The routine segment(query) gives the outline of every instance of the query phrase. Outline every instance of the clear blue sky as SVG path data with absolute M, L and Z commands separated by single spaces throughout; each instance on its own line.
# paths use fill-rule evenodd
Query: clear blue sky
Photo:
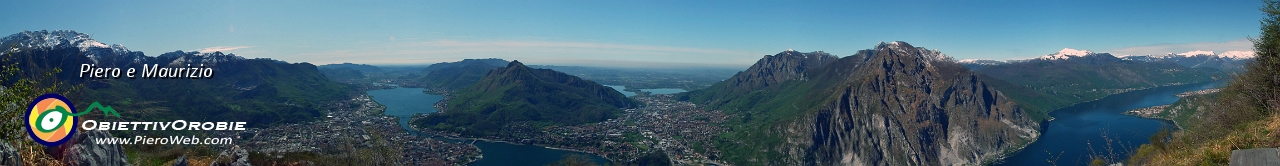
M 883 41 L 905 41 L 919 47 L 939 50 L 958 59 L 1023 59 L 1054 53 L 1065 47 L 1121 54 L 1159 54 L 1200 49 L 1218 51 L 1249 50 L 1245 37 L 1257 36 L 1262 2 L 1252 0 L 1212 1 L 882 1 L 866 2 L 719 1 L 488 1 L 379 1 L 375 2 L 249 1 L 177 1 L 123 2 L 1 1 L 6 17 L 0 17 L 0 33 L 11 34 L 25 30 L 68 29 L 90 34 L 102 43 L 119 44 L 152 56 L 176 50 L 222 50 L 248 57 L 264 57 L 296 62 L 323 64 L 347 62 L 375 64 L 423 64 L 472 58 L 496 57 L 538 64 L 634 67 L 655 66 L 707 66 L 746 67 L 762 56 L 790 49 L 801 51 L 824 51 L 845 57 Z

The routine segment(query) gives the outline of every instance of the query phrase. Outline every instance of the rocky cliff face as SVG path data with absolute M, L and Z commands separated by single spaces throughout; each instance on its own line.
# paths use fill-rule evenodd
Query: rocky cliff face
M 249 162 L 249 155 L 247 151 L 243 149 L 237 145 L 230 148 L 219 153 L 218 158 L 210 165 L 219 166 L 252 166 Z
M 802 93 L 794 96 L 781 95 L 740 97 L 734 100 L 749 100 L 764 98 L 759 101 L 734 101 L 725 103 L 766 103 L 754 105 L 745 112 L 756 115 L 755 119 L 779 119 L 748 122 L 745 126 L 766 125 L 762 134 L 732 134 L 763 138 L 726 138 L 741 140 L 763 140 L 755 142 L 745 141 L 740 144 L 762 148 L 758 153 L 779 153 L 781 158 L 747 153 L 727 154 L 751 156 L 733 162 L 741 165 L 753 161 L 771 164 L 840 165 L 973 165 L 998 156 L 1005 150 L 1013 149 L 1038 137 L 1038 124 L 1015 103 L 983 81 L 981 77 L 937 51 L 914 47 L 904 42 L 880 43 L 875 49 L 861 51 L 855 55 L 842 58 L 802 73 L 807 78 L 786 80 L 780 87 L 768 88 L 757 94 L 779 94 Z M 787 115 L 786 111 L 796 111 L 796 117 L 759 117 L 768 116 Z M 767 140 L 782 140 L 773 143 Z
M 834 94 L 840 97 L 798 121 L 781 127 L 788 136 L 790 146 L 786 147 L 794 160 L 800 160 L 807 164 L 830 165 L 961 165 L 977 164 L 986 159 L 995 157 L 1003 151 L 1035 139 L 1039 134 L 1036 130 L 1038 125 L 1028 117 L 1013 103 L 996 90 L 985 84 L 974 74 L 955 63 L 936 58 L 941 54 L 913 47 L 903 42 L 882 44 L 872 51 L 863 51 L 870 56 L 851 76 L 860 77 L 836 88 L 843 89 Z
M 21 157 L 18 153 L 18 149 L 8 144 L 7 141 L 2 141 L 0 144 L 0 165 L 4 165 L 21 166 L 22 162 L 21 161 Z
M 98 144 L 92 141 L 97 138 L 106 138 L 113 137 L 109 132 L 98 130 L 93 130 L 83 132 L 74 136 L 68 143 L 55 147 L 47 147 L 46 152 L 55 157 L 60 158 L 62 162 L 68 165 L 130 165 L 127 160 L 128 158 L 125 153 L 123 147 L 117 144 Z
M 757 89 L 772 85 L 776 85 L 788 80 L 797 79 L 806 79 L 804 71 L 814 68 L 818 68 L 836 60 L 838 57 L 819 51 L 820 52 L 803 53 L 793 50 L 789 50 L 773 55 L 766 55 L 745 71 L 736 74 L 729 82 L 735 90 L 746 90 Z
M 710 103 L 719 103 L 728 102 L 746 94 L 773 86 L 780 85 L 791 80 L 807 80 L 806 71 L 812 69 L 822 67 L 835 61 L 839 58 L 838 57 L 821 51 L 806 53 L 802 53 L 794 50 L 789 50 L 773 55 L 766 55 L 749 68 L 743 71 L 738 73 L 726 80 L 712 85 L 704 90 L 695 90 L 684 98 L 693 97 L 695 101 L 706 101 Z

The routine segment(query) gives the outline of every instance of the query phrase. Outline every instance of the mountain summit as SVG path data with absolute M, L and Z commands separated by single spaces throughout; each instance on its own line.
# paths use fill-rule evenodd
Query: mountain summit
M 0 39 L 0 43 L 7 47 L 13 45 L 23 48 L 45 48 L 68 47 L 73 47 L 78 48 L 82 51 L 87 51 L 96 48 L 103 48 L 110 49 L 114 48 L 128 51 L 123 46 L 118 44 L 109 46 L 91 38 L 90 35 L 69 30 L 57 30 L 51 31 L 43 30 L 41 31 L 25 31 L 8 36 Z
M 5 48 L 0 54 L 8 53 L 14 51 L 40 49 L 43 50 L 55 50 L 75 49 L 82 53 L 90 62 L 97 63 L 101 60 L 106 59 L 136 59 L 142 57 L 140 52 L 134 52 L 129 50 L 122 45 L 117 44 L 109 45 L 99 42 L 91 38 L 90 35 L 70 30 L 56 30 L 52 31 L 44 30 L 39 31 L 25 31 L 10 35 L 0 39 L 0 43 Z M 16 46 L 16 48 L 8 48 L 12 46 Z
M 505 60 L 492 58 L 490 59 L 466 59 L 456 62 L 447 62 L 434 64 L 429 66 L 421 72 L 426 74 L 418 78 L 414 81 L 424 87 L 439 90 L 453 91 L 463 89 L 468 87 L 480 80 L 491 70 L 505 67 L 510 67 L 511 63 Z
M 770 86 L 779 84 L 783 82 L 795 79 L 805 79 L 805 71 L 814 68 L 818 68 L 835 61 L 839 57 L 820 51 L 807 53 L 803 53 L 789 49 L 774 55 L 766 55 L 749 68 L 744 71 L 738 73 L 725 82 L 725 86 L 716 86 L 710 87 L 725 91 L 734 91 L 741 93 Z
M 731 122 L 734 130 L 725 134 L 715 147 L 723 147 L 724 158 L 732 163 L 765 163 L 762 165 L 956 165 L 977 164 L 999 156 L 1003 151 L 1031 141 L 1039 136 L 1035 113 L 1026 112 L 1001 92 L 987 83 L 986 77 L 968 70 L 941 52 L 913 46 L 905 42 L 879 43 L 874 49 L 862 50 L 856 54 L 805 68 L 793 77 L 768 86 L 742 86 L 741 82 L 767 82 L 779 75 L 791 73 L 760 67 L 772 62 L 763 59 L 747 71 L 774 71 L 761 74 L 739 74 L 710 88 L 685 94 L 682 98 L 734 114 L 739 118 Z
M 475 136 L 494 135 L 509 123 L 526 122 L 542 125 L 572 125 L 591 122 L 597 122 L 616 117 L 621 112 L 620 108 L 629 108 L 639 106 L 638 102 L 627 97 L 612 88 L 574 76 L 548 69 L 536 69 L 528 67 L 518 61 L 512 61 L 505 67 L 490 70 L 485 76 L 469 87 L 456 92 L 445 103 L 445 109 L 442 113 L 432 114 L 426 118 L 413 121 L 415 125 L 430 129 L 455 132 Z
M 1065 48 L 1054 54 L 1045 55 L 1037 59 L 1054 60 L 1058 60 L 1069 59 L 1073 57 L 1080 57 L 1092 54 L 1094 54 L 1093 52 L 1086 50 L 1078 50 L 1069 48 Z

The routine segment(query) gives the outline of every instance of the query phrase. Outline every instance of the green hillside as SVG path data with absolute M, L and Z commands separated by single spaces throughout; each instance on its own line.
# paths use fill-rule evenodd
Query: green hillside
M 450 62 L 433 64 L 422 71 L 423 75 L 415 80 L 424 87 L 437 88 L 451 90 L 460 90 L 468 87 L 480 80 L 491 70 L 501 68 L 509 62 L 499 59 L 467 59 L 457 62 Z
M 232 54 L 213 53 L 201 54 L 194 52 L 173 52 L 155 57 L 144 56 L 139 52 L 130 52 L 126 54 L 99 55 L 98 64 L 114 64 L 100 67 L 140 68 L 144 64 L 170 64 L 182 58 L 189 61 L 179 63 L 198 64 L 200 59 L 216 71 L 212 78 L 202 79 L 161 79 L 157 78 L 81 79 L 78 72 L 67 69 L 79 69 L 78 64 L 95 63 L 76 48 L 40 48 L 19 50 L 11 57 L 20 62 L 18 66 L 24 72 L 41 73 L 62 69 L 56 76 L 56 80 L 85 86 L 77 92 L 63 94 L 79 104 L 86 105 L 95 101 L 118 109 L 125 120 L 150 121 L 186 120 L 191 121 L 245 121 L 253 128 L 280 123 L 299 122 L 323 115 L 318 108 L 327 101 L 344 99 L 353 88 L 329 80 L 318 71 L 316 66 L 306 63 L 290 63 L 267 59 L 244 59 Z
M 99 101 L 112 106 L 121 111 L 126 119 L 153 121 L 174 120 L 181 119 L 189 121 L 246 121 L 250 126 L 257 127 L 280 123 L 302 122 L 323 115 L 319 107 L 326 101 L 343 99 L 351 91 L 351 87 L 330 81 L 318 72 L 315 66 L 305 63 L 290 64 L 272 60 L 260 59 L 249 59 L 238 61 L 220 63 L 215 69 L 217 74 L 211 79 L 140 79 L 102 80 L 103 86 L 91 86 L 84 91 L 84 98 Z
M 411 122 L 425 128 L 454 132 L 476 136 L 493 135 L 508 123 L 528 121 L 540 126 L 551 125 L 571 125 L 592 122 L 597 122 L 616 117 L 621 108 L 636 107 L 639 103 L 608 87 L 573 76 L 547 69 L 535 69 L 527 67 L 517 61 L 513 61 L 506 67 L 492 70 L 472 86 L 453 93 L 447 101 L 444 112 L 430 115 L 426 118 Z
M 1051 111 L 1077 103 L 1100 99 L 1108 95 L 1155 87 L 1211 81 L 1224 74 L 1220 70 L 1209 68 L 1190 68 L 1171 63 L 1144 62 L 1123 60 L 1105 53 L 1062 60 L 1044 60 L 1038 59 L 980 68 L 974 71 L 1011 84 L 993 82 L 994 86 L 1009 93 L 1014 100 L 1034 109 Z M 1017 90 L 1024 89 L 1032 91 Z

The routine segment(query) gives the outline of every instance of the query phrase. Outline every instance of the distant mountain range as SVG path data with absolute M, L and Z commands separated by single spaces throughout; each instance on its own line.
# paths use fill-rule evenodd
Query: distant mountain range
M 364 64 L 343 63 L 341 64 L 330 64 L 317 66 L 318 68 L 323 69 L 331 69 L 348 68 L 359 71 L 365 73 L 373 73 L 382 72 L 384 71 L 380 68 L 376 66 Z
M 1006 91 L 1028 108 L 1043 111 L 1050 111 L 1080 102 L 1099 99 L 1108 95 L 1153 87 L 1210 81 L 1227 76 L 1226 70 L 1236 69 L 1249 59 L 1239 59 L 1239 56 L 1227 57 L 1200 54 L 1196 55 L 1175 55 L 1152 58 L 1148 56 L 1129 56 L 1118 58 L 1108 53 L 1096 53 L 1085 50 L 1076 50 L 1067 48 L 1057 53 L 1034 59 L 1011 61 L 963 60 L 958 62 L 975 71 L 1012 84 L 992 84 L 1003 90 L 1028 89 L 1024 91 Z
M 1197 50 L 1184 53 L 1170 53 L 1162 55 L 1131 55 L 1117 56 L 1124 60 L 1151 62 L 1167 62 L 1193 68 L 1211 68 L 1229 71 L 1234 71 L 1239 69 L 1244 63 L 1253 58 L 1253 51 L 1229 51 L 1218 54 L 1212 51 L 1207 51 Z M 1091 55 L 1102 54 L 1111 55 L 1106 53 L 1096 53 L 1086 50 L 1078 50 L 1069 48 L 1065 48 L 1056 53 L 1047 55 L 1032 59 L 1020 60 L 992 60 L 968 59 L 957 61 L 962 64 L 972 69 L 977 69 L 990 66 L 1039 60 L 1069 60 L 1073 58 L 1079 58 Z
M 68 30 L 51 31 L 26 31 L 4 37 L 0 43 L 13 47 L 0 53 L 12 53 L 20 68 L 26 76 L 32 76 L 59 69 L 63 71 L 55 75 L 58 79 L 68 83 L 86 85 L 79 94 L 64 94 L 80 104 L 97 101 L 115 107 L 127 119 L 143 121 L 160 121 L 180 119 L 193 120 L 216 119 L 227 121 L 246 121 L 251 126 L 262 126 L 284 122 L 299 122 L 322 115 L 318 107 L 325 101 L 341 99 L 350 91 L 350 87 L 330 81 L 318 72 L 316 66 L 306 63 L 290 63 L 268 59 L 249 59 L 220 52 L 207 53 L 175 51 L 152 57 L 136 51 L 130 51 L 122 45 L 106 45 L 92 39 L 86 34 Z M 141 68 L 145 64 L 155 64 L 170 67 L 185 67 L 189 65 L 203 65 L 214 70 L 216 74 L 210 79 L 132 79 L 125 77 L 118 79 L 101 79 L 81 78 L 78 71 L 81 64 L 91 64 L 105 68 Z
M 1185 53 L 1175 54 L 1171 53 L 1163 55 L 1133 55 L 1121 57 L 1122 59 L 1129 60 L 1149 62 L 1169 62 L 1192 68 L 1211 68 L 1229 71 L 1239 71 L 1246 61 L 1254 59 L 1252 51 L 1230 51 L 1218 54 L 1212 51 L 1202 51 L 1198 50 Z
M 343 63 L 341 64 L 330 64 L 317 66 L 320 72 L 327 77 L 333 80 L 343 82 L 353 82 L 361 79 L 366 78 L 366 74 L 380 73 L 385 72 L 380 67 L 364 64 Z
M 723 158 L 732 164 L 753 165 L 976 165 L 997 157 L 1006 150 L 1028 143 L 1039 136 L 1037 113 L 1028 112 L 987 82 L 998 81 L 970 71 L 939 51 L 912 46 L 904 42 L 879 43 L 872 49 L 860 51 L 855 55 L 839 58 L 820 52 L 801 53 L 790 50 L 763 58 L 750 68 L 707 89 L 686 93 L 680 98 L 735 114 L 735 120 L 731 120 L 732 131 L 722 135 L 714 146 L 723 150 Z
M 481 79 L 470 86 L 453 93 L 446 102 L 443 112 L 428 115 L 411 123 L 425 128 L 455 132 L 471 136 L 484 136 L 497 134 L 507 124 L 518 122 L 528 122 L 532 124 L 565 126 L 593 122 L 598 122 L 617 117 L 622 108 L 636 107 L 641 103 L 627 97 L 615 90 L 597 83 L 548 69 L 536 69 L 528 67 L 517 61 L 513 61 L 504 67 L 490 70 Z

